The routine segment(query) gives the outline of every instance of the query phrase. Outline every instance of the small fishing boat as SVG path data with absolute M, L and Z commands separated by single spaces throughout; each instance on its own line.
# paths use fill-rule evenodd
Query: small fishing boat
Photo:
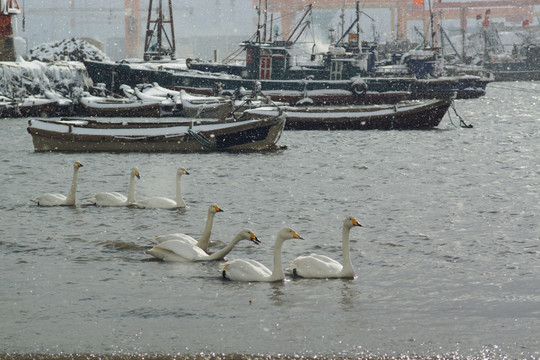
M 157 100 L 151 101 L 140 100 L 136 98 L 118 98 L 109 96 L 105 97 L 99 96 L 94 96 L 86 93 L 77 100 L 81 110 L 80 112 L 87 116 L 98 117 L 157 117 L 172 116 L 175 108 L 174 102 L 170 101 L 161 101 Z
M 197 152 L 220 151 L 259 151 L 280 149 L 276 144 L 280 137 L 286 120 L 280 116 L 276 116 L 263 119 L 249 119 L 241 121 L 230 119 L 221 121 L 209 119 L 194 119 L 182 122 L 103 122 L 90 119 L 66 118 L 60 120 L 38 119 L 29 119 L 27 130 L 32 137 L 35 151 L 96 152 L 100 151 L 121 152 Z
M 31 96 L 18 100 L 11 99 L 4 96 L 0 96 L 0 117 L 25 117 L 40 116 L 45 117 L 54 116 L 58 108 L 58 102 L 47 98 Z
M 370 130 L 377 129 L 381 130 L 400 129 L 426 129 L 438 126 L 452 103 L 452 98 L 423 101 L 412 101 L 394 105 L 339 106 L 315 107 L 270 107 L 254 109 L 245 111 L 243 115 L 252 118 L 262 118 L 276 116 L 280 111 L 286 120 L 285 130 Z
M 237 113 L 249 109 L 264 106 L 274 105 L 277 106 L 288 105 L 288 103 L 274 101 L 266 96 L 250 94 L 243 88 L 237 89 L 233 94 L 223 94 L 219 96 L 214 96 L 195 94 L 191 94 L 183 90 L 177 91 L 164 88 L 156 83 L 151 84 L 142 84 L 132 89 L 126 85 L 122 85 L 121 87 L 126 95 L 133 93 L 138 99 L 146 101 L 173 101 L 176 105 L 176 115 L 191 118 L 214 118 L 223 119 L 229 116 L 234 112 Z

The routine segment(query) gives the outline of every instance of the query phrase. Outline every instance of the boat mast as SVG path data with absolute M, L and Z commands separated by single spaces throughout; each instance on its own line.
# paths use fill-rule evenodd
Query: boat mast
M 431 48 L 434 48 L 435 46 L 435 41 L 436 33 L 434 27 L 434 17 L 435 15 L 432 10 L 431 0 L 428 0 L 429 12 L 430 18 L 430 22 L 429 24 L 431 36 L 430 35 L 431 43 Z
M 257 9 L 258 19 L 256 35 L 256 40 L 254 40 L 258 43 L 261 43 L 261 0 L 259 0 L 259 3 Z
M 292 32 L 290 34 L 286 41 L 289 42 L 296 43 L 296 42 L 303 33 L 307 27 L 308 26 L 310 25 L 310 21 L 305 21 L 304 25 L 296 37 L 296 38 L 293 42 L 292 39 L 293 37 L 301 25 L 308 14 L 311 14 L 312 8 L 312 4 L 309 4 L 306 9 L 303 15 L 296 25 Z
M 149 0 L 149 4 L 147 26 L 145 38 L 144 57 L 144 61 L 153 60 L 160 60 L 168 56 L 171 60 L 175 59 L 176 48 L 175 44 L 174 29 L 172 10 L 172 0 L 168 0 L 169 15 L 168 19 L 163 16 L 163 7 L 162 0 L 158 0 L 158 5 L 157 18 L 152 19 L 152 14 L 153 0 Z M 165 29 L 164 24 L 169 24 L 170 30 L 170 37 Z M 164 44 L 164 40 L 166 40 L 166 44 Z
M 356 25 L 357 43 L 358 43 L 357 45 L 359 52 L 362 52 L 362 48 L 360 38 L 360 10 L 359 3 L 357 0 L 356 5 L 356 19 L 357 17 Z

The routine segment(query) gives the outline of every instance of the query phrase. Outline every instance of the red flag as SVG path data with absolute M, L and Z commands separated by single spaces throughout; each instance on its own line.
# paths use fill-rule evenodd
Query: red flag
M 489 19 L 487 16 L 482 23 L 482 26 L 487 27 L 489 24 Z
M 522 26 L 525 28 L 529 28 L 529 26 L 530 24 L 528 19 L 527 19 L 522 22 Z
M 413 0 L 413 5 L 416 6 L 424 6 L 424 0 Z

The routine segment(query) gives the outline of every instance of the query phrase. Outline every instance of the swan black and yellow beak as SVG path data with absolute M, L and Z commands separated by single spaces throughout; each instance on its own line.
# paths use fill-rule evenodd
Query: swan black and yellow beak
M 181 169 L 181 170 L 183 174 L 189 175 L 190 173 L 184 168 Z
M 216 212 L 224 212 L 218 205 L 214 205 L 214 208 Z
M 300 239 L 305 239 L 302 237 L 297 233 L 293 230 L 292 233 L 293 238 Z
M 257 238 L 255 234 L 251 232 L 250 234 L 251 238 L 250 240 L 254 243 L 258 245 L 262 242 Z
M 139 180 L 140 178 L 140 174 L 138 170 L 135 170 L 135 175 Z
M 78 161 L 77 160 L 76 165 L 78 168 L 83 167 L 82 163 Z
M 363 227 L 357 220 L 353 218 L 352 221 L 353 226 L 356 226 Z

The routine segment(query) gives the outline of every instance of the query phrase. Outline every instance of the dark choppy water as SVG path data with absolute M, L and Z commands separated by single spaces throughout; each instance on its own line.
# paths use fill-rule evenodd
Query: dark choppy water
M 88 154 L 34 153 L 24 119 L 1 120 L 0 206 L 1 212 L 0 245 L 0 353 L 131 355 L 253 354 L 262 356 L 359 357 L 540 358 L 540 83 L 490 84 L 485 98 L 457 102 L 458 111 L 474 128 L 454 128 L 447 117 L 436 131 L 285 132 L 280 141 L 288 150 L 261 154 Z M 290 225 L 306 239 L 284 244 L 283 261 L 316 251 L 340 259 L 340 226 L 345 215 L 354 214 L 365 227 L 351 230 L 353 264 L 358 276 L 355 280 L 292 280 L 277 284 L 222 282 L 218 263 L 179 264 L 154 261 L 143 253 L 155 235 L 180 231 L 197 236 L 202 232 L 208 205 L 214 201 L 226 211 L 215 218 L 213 237 L 219 248 L 243 227 L 251 227 L 263 242 L 258 248 L 243 241 L 228 257 L 252 257 L 270 266 L 274 236 L 283 225 Z M 192 173 L 183 178 L 184 197 L 190 208 L 186 211 L 148 210 L 81 206 L 95 191 L 127 191 L 128 170 L 137 165 L 143 178 L 137 182 L 137 197 L 174 194 L 174 172 L 180 164 Z M 84 163 L 79 175 L 78 204 L 75 208 L 38 208 L 28 200 L 44 192 L 68 192 L 74 159 Z

